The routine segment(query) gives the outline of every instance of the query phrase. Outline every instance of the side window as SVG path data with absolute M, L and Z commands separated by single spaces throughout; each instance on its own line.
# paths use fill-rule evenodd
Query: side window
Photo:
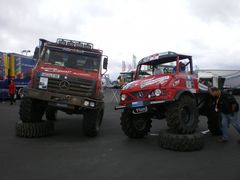
M 191 71 L 191 67 L 190 60 L 188 59 L 182 59 L 184 60 L 180 60 L 179 63 L 179 69 L 180 73 L 182 73 L 191 74 L 192 72 Z
M 154 75 L 163 74 L 164 72 L 163 73 L 163 68 L 160 66 L 155 66 L 154 69 L 153 75 L 154 73 Z
M 150 76 L 151 74 L 152 76 L 154 72 L 152 71 L 154 71 L 153 66 L 149 65 L 141 65 L 141 66 L 138 73 L 138 79 L 144 78 Z
M 47 51 L 46 50 L 44 58 L 45 62 L 49 62 L 49 60 L 50 50 L 48 48 Z

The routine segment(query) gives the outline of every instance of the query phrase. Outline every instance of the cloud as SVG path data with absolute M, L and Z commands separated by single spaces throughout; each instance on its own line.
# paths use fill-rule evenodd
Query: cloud
M 9 0 L 10 1 L 5 1 L 1 4 L 0 19 L 0 25 L 1 27 L 0 32 L 1 50 L 12 51 L 16 51 L 16 49 L 19 53 L 22 49 L 27 48 L 32 49 L 38 42 L 37 40 L 42 37 L 54 41 L 57 37 L 74 38 L 81 37 L 83 33 L 82 26 L 87 23 L 88 19 L 93 16 L 98 16 L 98 17 L 107 15 L 109 13 L 103 8 L 97 8 L 97 6 L 92 6 L 86 1 L 82 1 L 80 4 L 79 1 L 73 0 L 68 1 L 66 0 L 59 1 L 55 0 L 51 0 L 33 1 L 25 0 L 21 1 Z
M 188 8 L 191 14 L 195 15 L 205 21 L 219 21 L 225 23 L 235 23 L 240 22 L 240 10 L 239 12 L 240 6 L 240 1 L 238 0 L 220 0 L 222 1 L 216 0 L 189 0 L 188 3 Z
M 10 0 L 1 2 L 0 21 L 0 51 L 15 52 L 20 52 L 24 49 L 29 49 L 33 52 L 39 38 L 44 38 L 54 42 L 58 37 L 85 41 L 94 43 L 95 47 L 103 50 L 105 54 L 109 56 L 109 72 L 114 79 L 121 70 L 121 61 L 124 60 L 130 64 L 134 53 L 139 61 L 143 57 L 159 52 L 172 51 L 193 55 L 195 64 L 202 68 L 208 67 L 223 68 L 240 68 L 237 59 L 237 54 L 239 54 L 240 40 L 240 18 L 239 3 L 235 0 L 228 1 L 224 0 L 220 1 L 214 0 L 209 1 L 205 0 L 130 0 L 113 1 L 111 0 L 48 0 L 35 1 L 25 0 L 18 1 L 14 0 Z

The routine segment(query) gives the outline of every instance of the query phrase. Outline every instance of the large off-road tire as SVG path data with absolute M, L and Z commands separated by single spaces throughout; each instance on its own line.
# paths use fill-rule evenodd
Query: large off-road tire
M 83 130 L 85 134 L 86 135 L 90 137 L 94 137 L 98 135 L 99 133 L 102 122 L 103 117 L 104 113 L 104 108 L 102 107 L 98 109 L 89 109 L 84 112 L 83 117 L 84 115 L 83 124 Z
M 187 95 L 182 95 L 179 100 L 171 104 L 167 107 L 166 116 L 167 124 L 170 129 L 178 133 L 185 134 L 190 134 L 194 132 L 198 126 L 199 119 L 198 118 L 198 111 L 196 105 L 196 101 L 194 98 Z
M 193 134 L 177 134 L 168 130 L 164 130 L 159 132 L 159 146 L 163 148 L 178 151 L 193 151 L 202 149 L 204 145 L 204 141 L 203 136 L 201 133 L 197 132 Z
M 20 121 L 21 120 L 24 122 L 40 122 L 44 113 L 45 109 L 44 103 L 41 101 L 29 98 L 30 97 L 23 97 L 21 100 L 19 113 L 20 117 Z
M 152 122 L 150 117 L 149 114 L 146 113 L 142 114 L 133 114 L 131 110 L 124 110 L 121 115 L 121 123 L 122 129 L 126 135 L 130 138 L 142 138 L 146 136 L 150 132 L 151 126 L 151 122 Z
M 56 109 L 52 107 L 48 107 L 46 110 L 45 115 L 47 120 L 50 121 L 56 121 L 57 119 L 57 109 Z
M 54 131 L 54 124 L 52 122 L 48 121 L 43 121 L 31 123 L 26 123 L 21 121 L 17 121 L 16 126 L 16 135 L 22 137 L 32 138 L 37 137 L 43 137 L 50 136 Z

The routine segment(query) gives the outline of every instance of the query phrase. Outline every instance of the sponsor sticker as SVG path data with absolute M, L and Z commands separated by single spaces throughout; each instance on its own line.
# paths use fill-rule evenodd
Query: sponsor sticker
M 44 77 L 40 77 L 39 86 L 40 89 L 47 89 L 48 83 L 48 78 Z
M 157 83 L 163 84 L 171 77 L 167 76 L 164 76 L 156 79 L 152 79 L 143 81 L 140 85 L 141 88 L 145 88 L 143 87 L 147 86 Z
M 60 77 L 60 75 L 58 74 L 47 73 L 43 72 L 41 75 L 45 77 L 59 79 Z

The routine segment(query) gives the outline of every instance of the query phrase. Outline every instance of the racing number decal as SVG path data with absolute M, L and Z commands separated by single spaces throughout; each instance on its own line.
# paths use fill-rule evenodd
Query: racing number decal
M 186 87 L 190 89 L 193 88 L 193 80 L 191 76 L 187 75 L 186 80 Z

